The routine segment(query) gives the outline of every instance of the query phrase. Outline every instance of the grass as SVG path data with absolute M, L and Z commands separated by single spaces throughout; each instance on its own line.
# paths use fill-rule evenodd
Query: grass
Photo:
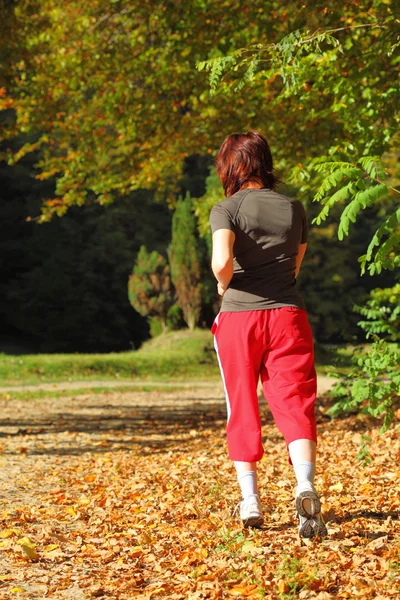
M 87 396 L 100 394 L 105 395 L 117 393 L 121 394 L 131 392 L 145 392 L 149 391 L 156 392 L 167 392 L 180 391 L 187 388 L 183 386 L 176 385 L 165 387 L 161 381 L 160 384 L 154 385 L 138 384 L 140 385 L 126 385 L 115 387 L 111 387 L 98 386 L 81 388 L 75 387 L 72 389 L 45 389 L 25 391 L 15 391 L 11 390 L 6 392 L 0 392 L 0 399 L 28 401 L 42 400 L 45 398 L 72 398 L 83 395 Z
M 278 588 L 278 593 L 281 600 L 290 600 L 293 598 L 297 598 L 300 592 L 311 588 L 314 583 L 318 581 L 318 576 L 316 567 L 314 566 L 312 571 L 308 565 L 303 565 L 302 561 L 298 557 L 285 555 L 277 571 L 278 579 L 279 577 Z
M 179 382 L 183 380 L 197 380 L 218 381 L 220 376 L 211 333 L 207 330 L 198 329 L 194 331 L 184 330 L 171 332 L 154 338 L 145 343 L 139 350 L 126 352 L 102 354 L 37 354 L 15 355 L 0 354 L 0 386 L 24 385 L 46 383 L 92 381 L 113 381 L 126 382 L 127 387 L 133 382 Z M 346 373 L 351 367 L 352 348 L 324 346 L 316 346 L 317 369 L 320 374 L 326 374 L 334 371 L 339 374 Z M 56 391 L 46 390 L 46 396 L 56 396 Z M 79 392 L 88 393 L 88 389 L 74 391 L 73 395 Z
M 0 385 L 23 385 L 62 381 L 121 380 L 149 380 L 162 381 L 178 379 L 218 379 L 219 372 L 211 333 L 207 330 L 180 330 L 163 335 L 148 341 L 137 351 L 103 354 L 54 354 L 22 355 L 16 356 L 0 354 Z

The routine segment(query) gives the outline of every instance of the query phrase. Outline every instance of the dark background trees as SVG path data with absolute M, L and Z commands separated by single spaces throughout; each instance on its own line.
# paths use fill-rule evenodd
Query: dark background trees
M 121 198 L 116 204 L 107 207 L 91 204 L 74 208 L 65 216 L 40 225 L 34 220 L 26 221 L 27 216 L 39 214 L 41 198 L 52 192 L 51 183 L 43 183 L 32 178 L 32 164 L 27 156 L 24 162 L 12 167 L 3 166 L 0 170 L 0 321 L 4 347 L 8 347 L 12 338 L 14 348 L 24 350 L 69 352 L 74 351 L 106 351 L 136 348 L 149 335 L 147 321 L 133 310 L 128 300 L 127 283 L 137 253 L 142 244 L 149 244 L 153 250 L 164 251 L 170 239 L 171 215 L 167 206 L 153 201 L 151 192 L 136 192 L 134 197 Z

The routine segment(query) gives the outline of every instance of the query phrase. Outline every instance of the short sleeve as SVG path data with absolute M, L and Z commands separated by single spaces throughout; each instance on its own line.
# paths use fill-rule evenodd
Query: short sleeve
M 301 239 L 301 244 L 307 243 L 308 239 L 308 222 L 306 213 L 303 205 L 299 202 L 300 207 L 301 223 L 302 228 Z
M 210 224 L 212 233 L 220 229 L 227 229 L 232 231 L 236 231 L 232 221 L 232 217 L 227 209 L 221 205 L 217 204 L 212 209 L 210 215 Z

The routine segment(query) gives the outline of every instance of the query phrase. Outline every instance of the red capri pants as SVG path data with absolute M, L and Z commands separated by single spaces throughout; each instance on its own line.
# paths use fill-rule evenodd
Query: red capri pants
M 316 376 L 314 364 L 313 338 L 306 311 L 295 307 L 281 308 L 240 312 L 222 312 L 216 317 L 212 330 L 226 395 L 227 407 L 227 439 L 230 458 L 235 461 L 256 462 L 262 458 L 261 425 L 258 403 L 257 390 L 258 381 L 261 376 L 264 394 L 278 428 L 284 437 L 287 445 L 298 439 L 308 439 L 316 441 L 316 422 L 314 411 L 316 392 Z

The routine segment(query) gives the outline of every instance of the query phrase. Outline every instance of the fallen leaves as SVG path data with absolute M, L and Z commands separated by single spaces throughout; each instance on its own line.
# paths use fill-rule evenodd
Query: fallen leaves
M 258 586 L 254 584 L 250 585 L 243 585 L 243 584 L 231 588 L 227 590 L 229 595 L 235 597 L 259 597 L 259 591 Z
M 37 553 L 35 544 L 31 541 L 29 537 L 26 536 L 17 540 L 16 544 L 16 548 L 21 551 L 23 558 L 28 560 L 35 561 L 39 558 Z
M 57 600 L 68 598 L 105 598 L 156 600 L 253 598 L 319 600 L 369 598 L 379 600 L 400 597 L 400 493 L 398 482 L 399 427 L 381 436 L 369 431 L 376 463 L 366 467 L 357 462 L 352 418 L 321 423 L 317 483 L 323 498 L 330 536 L 321 543 L 312 541 L 306 546 L 299 546 L 293 499 L 294 479 L 283 442 L 265 412 L 265 457 L 259 468 L 261 498 L 266 511 L 263 530 L 243 530 L 237 519 L 231 516 L 239 497 L 231 462 L 226 458 L 224 427 L 219 415 L 224 410 L 222 392 L 212 406 L 206 390 L 188 390 L 172 394 L 130 393 L 92 397 L 85 410 L 96 406 L 98 421 L 82 420 L 82 408 L 76 400 L 35 403 L 10 403 L 7 411 L 22 410 L 30 433 L 24 433 L 23 445 L 29 450 L 21 457 L 19 435 L 4 437 L 7 448 L 6 463 L 2 468 L 3 502 L 0 518 L 0 597 L 47 597 Z M 41 420 L 41 409 L 47 417 L 62 410 L 66 425 L 47 431 Z M 128 427 L 98 432 L 107 427 L 114 410 Z M 136 423 L 143 428 L 143 440 L 133 442 Z M 202 406 L 207 418 L 198 418 Z M 97 443 L 99 434 L 103 440 L 101 448 Z M 140 418 L 142 408 L 147 419 Z

